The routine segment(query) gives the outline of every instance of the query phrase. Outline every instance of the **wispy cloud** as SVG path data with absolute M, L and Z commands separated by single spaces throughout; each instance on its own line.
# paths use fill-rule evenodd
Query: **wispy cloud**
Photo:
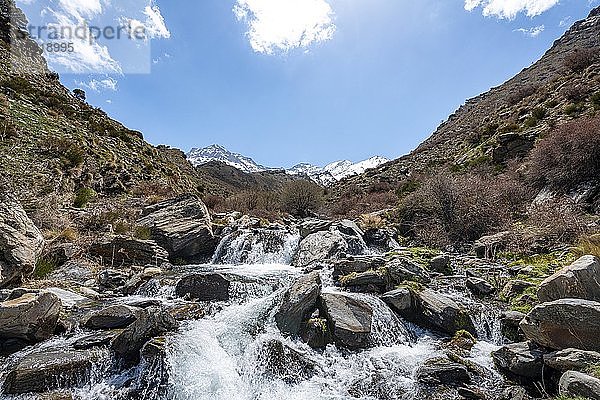
M 570 16 L 568 16 L 564 18 L 559 22 L 559 27 L 565 27 L 571 24 L 572 20 L 572 17 Z
M 279 52 L 285 52 L 298 48 L 306 49 L 312 45 L 330 40 L 333 36 L 336 29 L 333 21 L 334 13 L 329 3 L 324 0 L 237 0 L 233 10 L 238 20 L 246 22 L 248 26 L 247 36 L 254 51 L 259 53 L 272 54 Z
M 520 32 L 526 36 L 534 38 L 540 35 L 545 29 L 545 25 L 541 25 L 539 26 L 528 28 L 520 28 L 515 30 L 516 32 Z
M 103 90 L 112 91 L 117 91 L 118 83 L 113 77 L 108 77 L 104 79 L 93 79 L 87 82 L 75 82 L 79 85 L 85 88 L 90 89 L 96 92 L 105 91 Z
M 524 13 L 530 17 L 535 17 L 547 11 L 559 3 L 559 0 L 465 0 L 465 9 L 468 11 L 472 11 L 478 8 L 482 8 L 482 12 L 484 16 L 491 16 L 503 19 L 513 19 L 520 13 Z

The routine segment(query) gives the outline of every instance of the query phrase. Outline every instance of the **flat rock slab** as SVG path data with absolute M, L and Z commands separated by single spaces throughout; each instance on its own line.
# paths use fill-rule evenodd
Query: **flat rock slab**
M 104 330 L 121 328 L 125 328 L 135 321 L 136 321 L 142 309 L 125 305 L 114 305 L 98 311 L 91 313 L 85 321 L 84 326 L 89 329 L 100 330 Z
M 369 337 L 371 332 L 373 311 L 369 305 L 363 302 L 343 294 L 333 293 L 321 293 L 322 307 L 327 317 L 330 327 L 332 333 L 336 342 L 341 345 L 350 349 L 363 348 L 368 347 Z
M 229 292 L 231 282 L 224 275 L 216 273 L 209 273 L 205 274 L 194 274 L 183 277 L 176 285 L 175 292 L 178 297 L 187 297 L 201 301 L 226 301 L 230 299 Z
M 62 307 L 60 299 L 53 293 L 43 291 L 36 293 L 25 293 L 17 298 L 0 303 L 0 339 L 18 339 L 30 342 L 37 342 L 45 340 L 53 335 Z
M 559 299 L 574 298 L 595 301 L 600 301 L 600 260 L 593 256 L 590 255 L 582 257 L 572 264 L 565 267 L 550 277 L 543 281 L 538 290 L 538 296 L 541 302 L 546 302 L 554 301 Z

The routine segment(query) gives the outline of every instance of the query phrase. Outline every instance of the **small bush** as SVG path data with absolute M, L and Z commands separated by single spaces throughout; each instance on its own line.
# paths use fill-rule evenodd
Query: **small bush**
M 76 196 L 73 203 L 74 207 L 79 208 L 85 208 L 87 204 L 91 201 L 96 198 L 97 194 L 93 189 L 89 188 L 82 188 L 77 191 Z
M 320 207 L 323 201 L 323 189 L 312 182 L 304 180 L 297 180 L 285 184 L 281 192 L 281 204 L 283 210 L 293 215 L 300 217 L 304 217 L 308 216 L 313 212 Z
M 598 48 L 586 48 L 584 49 L 576 49 L 572 52 L 565 58 L 564 65 L 569 69 L 574 72 L 582 72 L 597 61 L 599 52 Z
M 39 279 L 43 279 L 51 273 L 58 267 L 58 263 L 56 259 L 50 256 L 46 256 L 40 258 L 37 262 L 34 271 L 33 275 Z
M 600 92 L 598 92 L 593 95 L 592 95 L 590 99 L 594 108 L 599 109 L 600 109 Z
M 575 115 L 583 111 L 583 106 L 580 104 L 570 104 L 565 107 L 564 112 L 566 115 L 571 116 Z
M 508 102 L 510 106 L 516 105 L 517 104 L 524 99 L 534 94 L 538 91 L 539 87 L 535 85 L 526 85 L 518 88 L 508 96 Z
M 65 169 L 71 169 L 77 167 L 84 163 L 85 152 L 76 142 L 64 137 L 52 137 L 46 144 L 46 152 L 60 159 L 62 164 Z
M 567 100 L 573 103 L 578 103 L 582 101 L 587 97 L 589 93 L 589 89 L 585 86 L 578 84 L 572 84 L 564 87 L 562 90 L 563 97 Z
M 541 107 L 536 107 L 532 112 L 532 117 L 536 118 L 538 120 L 543 120 L 547 114 L 547 112 L 545 108 Z
M 595 180 L 600 176 L 600 117 L 596 117 L 569 122 L 560 126 L 550 133 L 547 137 L 540 141 L 532 151 L 529 158 L 529 178 L 539 187 L 548 186 L 555 190 L 566 191 L 574 188 L 580 184 Z
M 546 107 L 549 108 L 555 108 L 559 104 L 558 100 L 554 100 L 556 99 L 552 100 L 551 100 L 546 103 Z
M 539 121 L 537 118 L 533 117 L 530 117 L 525 120 L 525 126 L 529 128 L 532 128 L 538 125 Z

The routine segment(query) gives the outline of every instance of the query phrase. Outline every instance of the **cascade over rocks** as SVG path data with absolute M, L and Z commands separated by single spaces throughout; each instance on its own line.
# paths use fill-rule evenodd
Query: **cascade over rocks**
M 47 351 L 47 349 L 34 352 L 17 361 L 16 365 L 8 374 L 3 386 L 4 392 L 8 394 L 41 393 L 56 389 L 80 386 L 88 382 L 95 363 L 103 359 L 106 364 L 107 352 L 99 350 L 75 350 L 63 349 Z
M 571 298 L 600 301 L 600 260 L 593 256 L 590 255 L 582 257 L 570 265 L 565 267 L 550 277 L 543 281 L 538 290 L 538 296 L 541 302 L 548 302 L 561 299 Z
M 600 303 L 577 299 L 564 299 L 538 305 L 534 308 L 520 324 L 521 328 L 528 339 L 548 348 L 558 350 L 573 348 L 594 351 L 600 351 L 600 341 L 597 336 L 600 331 Z
M 321 305 L 329 323 L 329 328 L 337 344 L 352 349 L 364 348 L 368 346 L 369 337 L 371 332 L 372 324 L 373 311 L 369 305 L 363 302 L 340 293 L 323 293 L 321 296 Z
M 62 307 L 60 299 L 52 293 L 45 291 L 34 293 L 25 293 L 16 298 L 0 303 L 0 339 L 17 339 L 33 343 L 43 341 L 49 338 L 53 335 Z
M 313 312 L 318 307 L 318 300 L 321 293 L 321 280 L 319 272 L 315 271 L 298 279 L 290 288 L 286 293 L 277 313 L 275 317 L 276 322 L 281 332 L 295 335 L 299 334 L 303 322 L 307 320 Z
M 318 232 L 310 235 L 301 241 L 297 252 L 294 258 L 293 265 L 300 267 L 306 267 L 316 263 L 331 260 L 339 259 L 348 252 L 348 245 L 346 241 L 338 231 L 327 231 L 325 232 Z
M 591 400 L 600 400 L 600 379 L 598 379 L 582 373 L 574 371 L 569 371 L 564 373 L 560 380 L 559 387 L 560 394 L 563 396 L 574 397 L 579 397 Z
M 278 378 L 289 384 L 296 384 L 299 380 L 310 379 L 318 370 L 318 365 L 304 354 L 300 352 L 279 340 L 273 339 L 260 344 L 258 351 L 258 356 L 260 368 L 262 369 L 261 374 Z
M 175 292 L 178 297 L 187 297 L 201 301 L 225 301 L 229 300 L 229 290 L 231 282 L 221 274 L 215 273 L 208 273 L 206 274 L 194 274 L 183 277 L 177 284 L 175 288 Z
M 210 215 L 207 208 L 202 201 L 192 195 L 185 195 L 161 202 L 144 209 L 142 218 L 137 221 L 139 225 L 151 228 L 151 238 L 155 241 L 169 253 L 169 257 L 172 261 L 181 260 L 189 262 L 197 262 L 211 257 L 217 245 L 217 241 L 213 233 Z
M 10 285 L 20 283 L 24 277 L 29 276 L 33 271 L 38 259 L 41 255 L 45 244 L 44 238 L 39 230 L 29 218 L 18 201 L 10 195 L 6 194 L 0 193 L 0 288 Z
M 102 265 L 108 265 L 112 267 L 118 267 L 124 265 L 136 265 L 140 266 L 151 265 L 155 265 L 159 266 L 168 261 L 169 253 L 155 242 L 151 240 L 139 240 L 120 236 L 117 236 L 103 241 L 92 244 L 89 251 L 92 256 L 99 257 L 102 261 Z

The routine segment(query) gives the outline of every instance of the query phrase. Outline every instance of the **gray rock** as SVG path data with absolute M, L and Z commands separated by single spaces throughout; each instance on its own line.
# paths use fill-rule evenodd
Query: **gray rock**
M 383 293 L 390 287 L 390 280 L 386 269 L 382 269 L 377 271 L 373 270 L 358 273 L 354 273 L 340 278 L 339 281 L 342 287 L 344 287 L 353 292 L 368 293 Z
M 319 272 L 315 271 L 298 279 L 290 288 L 286 293 L 278 311 L 275 316 L 276 322 L 281 332 L 296 335 L 299 333 L 303 322 L 307 320 L 313 312 L 318 307 L 318 299 L 321 293 L 321 281 Z
M 18 201 L 10 195 L 0 193 L 0 288 L 20 283 L 24 277 L 29 276 L 33 271 L 36 265 L 37 261 L 41 255 L 45 244 L 42 234 L 29 218 Z
M 368 248 L 366 243 L 363 238 L 364 232 L 359 228 L 357 224 L 352 221 L 348 220 L 337 221 L 333 226 L 333 229 L 338 231 L 347 243 L 348 247 L 347 253 L 353 255 L 359 255 L 364 253 Z
M 542 379 L 544 366 L 543 358 L 544 352 L 534 344 L 527 342 L 519 343 L 505 345 L 500 349 L 492 353 L 492 357 L 497 368 L 502 372 L 513 378 L 538 380 Z
M 312 348 L 318 349 L 326 347 L 328 344 L 333 343 L 333 338 L 326 319 L 322 318 L 312 318 L 303 324 L 300 333 L 300 335 L 304 342 L 308 344 Z
M 260 344 L 258 351 L 258 363 L 259 367 L 258 374 L 273 378 L 274 377 L 283 381 L 289 384 L 297 384 L 299 380 L 303 380 L 311 378 L 319 369 L 317 363 L 309 358 L 308 356 L 278 340 L 272 339 Z
M 318 232 L 310 235 L 301 241 L 296 255 L 295 255 L 293 264 L 298 267 L 306 267 L 318 262 L 338 259 L 347 253 L 348 249 L 348 245 L 339 232 L 334 232 L 329 231 L 325 232 Z
M 541 302 L 546 302 L 568 298 L 575 298 L 596 301 L 600 301 L 600 260 L 590 255 L 582 257 L 572 264 L 565 267 L 550 277 L 543 281 L 538 290 L 538 296 Z
M 176 295 L 180 297 L 187 297 L 201 301 L 225 301 L 229 300 L 229 295 L 230 281 L 221 274 L 213 273 L 208 273 L 206 274 L 194 274 L 183 277 L 177 284 L 175 290 Z
M 511 280 L 505 285 L 500 294 L 501 298 L 509 300 L 514 298 L 524 293 L 526 290 L 535 286 L 534 284 L 523 280 Z
M 453 336 L 460 330 L 464 330 L 475 336 L 477 333 L 472 320 L 467 310 L 448 297 L 432 290 L 426 289 L 419 291 L 407 288 L 402 291 L 394 291 L 394 300 L 391 294 L 384 295 L 384 301 L 393 306 L 391 307 L 403 317 L 412 322 L 421 326 L 434 329 L 447 334 Z M 410 308 L 405 308 L 409 303 L 409 299 L 405 290 L 408 290 L 410 294 Z
M 51 337 L 55 330 L 62 307 L 60 300 L 57 296 L 49 292 L 42 291 L 38 293 L 26 293 L 17 298 L 0 303 L 0 339 L 17 339 L 29 342 L 37 342 L 45 340 Z
M 445 273 L 451 273 L 450 261 L 450 257 L 447 255 L 440 255 L 433 258 L 429 261 L 429 267 L 431 271 L 447 274 Z
M 112 341 L 120 332 L 116 330 L 114 331 L 95 332 L 94 334 L 85 336 L 78 339 L 73 343 L 73 348 L 77 350 L 85 350 L 97 347 L 109 346 Z
M 411 292 L 408 288 L 401 288 L 385 293 L 381 298 L 391 309 L 398 313 L 402 315 L 412 312 L 414 306 L 413 301 L 413 296 Z
M 328 231 L 332 225 L 332 221 L 313 218 L 309 218 L 304 220 L 297 226 L 300 232 L 301 238 L 305 238 L 311 234 L 323 231 Z
M 571 397 L 579 397 L 591 400 L 600 400 L 600 379 L 598 379 L 582 373 L 574 371 L 568 371 L 562 375 L 559 384 L 559 391 L 562 396 Z
M 387 263 L 385 257 L 377 256 L 371 256 L 363 255 L 361 256 L 349 256 L 343 259 L 333 262 L 333 278 L 337 280 L 339 277 L 348 275 L 354 273 L 360 273 L 381 268 Z
M 139 225 L 151 228 L 151 238 L 168 251 L 171 260 L 184 260 L 188 262 L 202 261 L 212 255 L 218 243 L 214 236 L 209 212 L 203 202 L 193 195 L 185 195 L 170 200 L 164 201 L 148 207 L 144 210 L 142 218 L 138 221 Z
M 122 362 L 126 365 L 132 365 L 138 363 L 140 359 L 140 351 L 144 345 L 151 339 L 160 336 L 177 329 L 178 325 L 174 318 L 162 308 L 156 307 L 149 307 L 141 312 L 137 320 L 127 328 L 117 335 L 111 344 L 111 348 Z
M 101 258 L 101 264 L 113 267 L 119 267 L 125 265 L 136 265 L 140 266 L 151 265 L 160 265 L 168 260 L 169 255 L 166 250 L 159 246 L 155 241 L 149 240 L 141 240 L 118 236 L 106 240 L 92 244 L 89 250 L 90 255 Z
M 141 310 L 141 309 L 124 305 L 114 305 L 92 313 L 85 321 L 84 326 L 89 329 L 98 330 L 106 330 L 111 329 L 124 328 L 128 326 L 136 320 Z
M 520 312 L 514 311 L 509 311 L 502 314 L 500 318 L 501 329 L 503 336 L 511 341 L 516 342 L 520 342 L 526 339 L 523 334 L 520 328 L 520 323 L 526 316 L 525 314 Z
M 60 349 L 62 350 L 40 351 L 29 354 L 19 360 L 7 375 L 3 387 L 4 393 L 15 395 L 29 393 L 41 393 L 56 389 L 80 386 L 88 382 L 95 363 L 108 356 L 107 351 L 93 350 L 74 350 Z
M 569 348 L 578 348 L 583 350 L 600 351 L 600 341 L 598 337 L 600 330 L 600 303 L 577 299 L 564 299 L 539 305 L 534 308 L 521 323 L 520 325 L 527 338 L 545 347 L 558 350 Z
M 478 258 L 494 258 L 498 252 L 503 250 L 506 246 L 507 241 L 511 234 L 510 230 L 492 235 L 485 236 L 476 241 L 473 249 L 475 253 Z
M 336 342 L 340 345 L 351 349 L 364 348 L 368 346 L 369 338 L 371 331 L 373 311 L 369 305 L 363 302 L 342 294 L 334 293 L 325 293 L 321 295 L 322 307 L 329 323 L 329 327 Z
M 492 294 L 496 291 L 496 288 L 488 282 L 482 279 L 473 277 L 467 279 L 466 283 L 466 287 L 474 294 L 478 296 L 488 296 Z
M 126 283 L 130 276 L 125 272 L 117 270 L 111 269 L 105 269 L 98 274 L 97 279 L 99 284 L 105 288 L 111 289 L 115 289 L 121 287 Z
M 418 368 L 415 378 L 420 383 L 432 385 L 440 385 L 458 386 L 471 381 L 471 378 L 466 367 L 464 365 L 453 362 L 446 358 L 435 358 L 426 361 L 423 365 Z
M 566 349 L 547 354 L 544 357 L 544 363 L 548 366 L 554 369 L 565 372 L 570 370 L 581 371 L 586 371 L 591 365 L 600 365 L 600 353 L 597 352 L 587 351 L 576 349 Z
M 389 272 L 392 282 L 396 284 L 400 284 L 405 281 L 412 281 L 424 283 L 427 283 L 431 281 L 429 274 L 419 263 L 404 257 L 397 257 L 385 264 L 385 267 Z

